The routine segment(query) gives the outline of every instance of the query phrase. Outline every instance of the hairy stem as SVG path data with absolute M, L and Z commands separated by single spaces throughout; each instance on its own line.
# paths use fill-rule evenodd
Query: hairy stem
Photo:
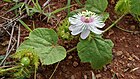
M 22 67 L 20 66 L 17 66 L 13 67 L 5 69 L 0 69 L 0 73 L 6 72 L 12 70 Z

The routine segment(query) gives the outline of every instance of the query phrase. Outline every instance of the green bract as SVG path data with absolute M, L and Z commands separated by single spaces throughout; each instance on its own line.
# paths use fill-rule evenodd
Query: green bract
M 57 43 L 58 39 L 58 37 L 54 30 L 49 29 L 45 28 L 38 28 L 34 30 L 29 34 L 29 39 L 25 40 L 20 46 L 17 50 L 17 51 L 15 52 L 20 53 L 20 51 L 24 51 L 26 49 L 32 49 L 31 53 L 33 50 L 36 54 L 37 56 L 38 54 L 40 61 L 41 59 L 42 64 L 47 65 L 55 63 L 62 60 L 66 57 L 66 51 L 63 47 L 58 45 Z
M 60 23 L 57 29 L 57 33 L 59 37 L 60 37 L 64 40 L 72 40 L 74 38 L 70 33 L 69 29 L 68 29 L 70 25 L 68 19 L 67 18 L 63 20 L 62 23 Z
M 78 44 L 77 46 L 78 54 L 82 62 L 90 62 L 93 68 L 98 69 L 102 68 L 104 65 L 110 63 L 112 59 L 112 50 L 113 44 L 111 40 L 104 39 L 100 37 L 96 37 L 90 40 L 89 39 L 85 40 L 81 40 Z
M 86 3 L 85 8 L 86 6 L 86 10 L 92 11 L 96 13 L 103 13 L 107 7 L 108 3 L 108 1 L 106 0 L 87 0 Z

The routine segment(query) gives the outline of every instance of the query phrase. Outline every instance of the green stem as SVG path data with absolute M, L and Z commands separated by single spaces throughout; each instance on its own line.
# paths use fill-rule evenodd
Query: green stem
M 34 77 L 34 79 L 36 79 L 36 75 L 37 69 L 35 66 Z
M 68 53 L 76 49 L 78 47 L 74 47 L 71 49 L 67 50 L 67 54 Z
M 59 61 L 56 66 L 53 72 L 49 78 L 49 79 L 53 79 L 52 78 L 58 67 L 60 63 L 60 61 Z
M 60 63 L 60 61 L 59 61 L 56 66 L 53 72 L 49 78 L 49 79 L 53 79 L 52 78 L 58 67 Z M 67 53 L 68 53 L 76 49 L 78 47 L 73 47 L 72 49 L 68 50 L 67 49 Z
M 134 31 L 127 30 L 122 28 L 118 26 L 116 26 L 117 28 L 121 30 L 126 32 L 133 33 Z
M 103 31 L 105 32 L 107 31 L 111 28 L 122 19 L 125 15 L 124 13 L 120 18 L 119 18 L 112 24 L 107 28 Z
M 0 69 L 0 73 L 6 72 L 14 69 L 20 68 L 22 66 L 16 66 L 14 67 L 13 67 L 5 69 Z
M 67 0 L 67 6 L 70 6 L 71 2 L 71 0 Z M 68 16 L 70 12 L 70 7 L 66 10 L 68 11 Z

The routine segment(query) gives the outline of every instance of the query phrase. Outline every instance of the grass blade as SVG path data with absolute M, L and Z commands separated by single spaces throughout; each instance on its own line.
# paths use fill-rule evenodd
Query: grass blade
M 29 26 L 22 21 L 22 20 L 18 19 L 18 20 L 25 28 L 31 32 L 32 30 L 28 27 Z
M 71 0 L 67 0 L 67 6 L 70 6 L 71 2 Z M 68 16 L 70 12 L 70 7 L 66 10 L 68 11 Z
M 81 6 L 83 6 L 79 0 L 74 0 Z
M 14 6 L 9 10 L 6 12 L 9 12 L 21 7 L 24 3 L 20 3 Z

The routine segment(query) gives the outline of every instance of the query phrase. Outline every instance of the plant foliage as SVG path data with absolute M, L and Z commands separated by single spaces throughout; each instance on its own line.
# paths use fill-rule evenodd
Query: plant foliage
M 78 54 L 78 55 L 80 58 L 82 62 L 90 62 L 92 67 L 95 69 L 99 69 L 101 68 L 106 64 L 110 63 L 112 59 L 112 50 L 113 44 L 111 40 L 105 39 L 102 38 L 98 36 L 99 37 L 95 37 L 90 40 L 89 39 L 85 40 L 80 40 L 80 41 L 77 46 Z
M 70 33 L 69 29 L 67 28 L 71 25 L 70 24 L 67 18 L 63 20 L 61 24 L 60 22 L 58 29 L 57 27 L 57 33 L 59 36 L 60 37 L 64 40 L 72 40 L 74 38 Z
M 34 30 L 30 33 L 29 38 L 30 39 L 25 40 L 20 46 L 17 50 L 16 52 L 19 53 L 17 52 L 24 51 L 26 49 L 30 49 L 36 53 L 39 57 L 40 61 L 41 59 L 42 64 L 47 65 L 53 64 L 64 59 L 66 56 L 66 51 L 63 47 L 58 45 L 57 43 L 58 39 L 58 37 L 54 30 L 49 29 L 45 28 L 38 28 Z
M 85 8 L 86 6 L 86 10 L 92 11 L 96 13 L 101 13 L 105 11 L 107 7 L 108 3 L 108 1 L 106 0 L 87 0 L 86 3 Z
M 133 14 L 140 15 L 140 5 L 139 7 L 140 3 L 140 0 L 119 0 L 116 5 L 115 7 L 115 11 L 121 14 L 125 14 L 129 13 Z

